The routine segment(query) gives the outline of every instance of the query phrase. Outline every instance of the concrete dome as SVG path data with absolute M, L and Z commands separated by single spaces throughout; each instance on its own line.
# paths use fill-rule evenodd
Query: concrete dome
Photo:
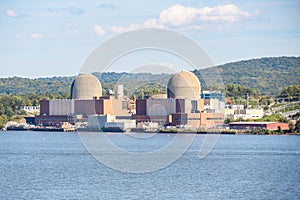
M 196 99 L 200 98 L 200 94 L 201 88 L 200 83 L 198 79 L 193 73 L 187 71 L 183 71 L 181 72 L 173 75 L 170 79 L 167 86 L 167 94 L 168 98 L 172 98 L 189 99 Z
M 94 76 L 90 74 L 80 74 L 73 82 L 71 86 L 71 99 L 87 100 L 92 99 L 95 97 L 99 97 L 102 96 L 102 87 L 100 81 Z

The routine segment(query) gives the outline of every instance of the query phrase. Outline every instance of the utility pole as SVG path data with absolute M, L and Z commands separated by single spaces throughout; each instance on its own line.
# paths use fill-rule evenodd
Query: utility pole
M 249 106 L 248 97 L 249 99 L 249 93 L 246 93 L 246 97 L 247 105 L 247 110 Z

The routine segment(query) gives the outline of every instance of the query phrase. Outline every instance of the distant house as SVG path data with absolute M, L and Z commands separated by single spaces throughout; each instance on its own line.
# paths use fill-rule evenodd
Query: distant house
M 40 111 L 40 107 L 38 106 L 27 106 L 23 107 L 23 110 L 27 112 L 39 112 Z
M 279 126 L 283 130 L 287 130 L 289 129 L 289 125 L 287 123 L 275 122 L 231 122 L 233 123 L 229 123 L 229 125 L 230 129 L 241 130 L 249 130 L 260 129 L 277 130 Z

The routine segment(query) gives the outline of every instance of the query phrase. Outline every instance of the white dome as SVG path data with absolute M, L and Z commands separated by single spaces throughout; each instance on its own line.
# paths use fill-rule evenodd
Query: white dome
M 168 98 L 192 99 L 196 99 L 200 98 L 201 87 L 200 84 L 199 79 L 192 73 L 187 71 L 183 71 L 181 72 L 173 75 L 170 79 L 167 86 L 167 94 Z
M 90 74 L 80 74 L 73 82 L 71 88 L 71 99 L 75 99 L 84 100 L 92 99 L 95 97 L 99 98 L 98 97 L 102 96 L 102 87 L 100 81 L 94 76 Z

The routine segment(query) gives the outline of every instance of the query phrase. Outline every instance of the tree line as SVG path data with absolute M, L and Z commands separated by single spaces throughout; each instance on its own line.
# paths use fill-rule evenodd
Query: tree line
M 206 84 L 201 74 L 207 74 L 218 71 L 223 79 L 224 85 L 231 84 L 240 85 L 258 90 L 264 96 L 268 95 L 274 97 L 284 90 L 285 87 L 299 84 L 300 70 L 300 57 L 273 57 L 267 58 L 254 59 L 225 64 L 206 69 L 196 70 L 193 71 L 198 77 L 201 83 L 201 87 L 204 89 L 212 89 L 206 87 Z M 59 77 L 37 78 L 33 79 L 17 77 L 4 78 L 0 78 L 0 94 L 27 94 L 31 93 L 42 94 L 48 93 L 63 94 L 69 93 L 71 84 L 76 77 L 74 76 L 57 76 Z M 137 85 L 140 86 L 147 84 L 156 84 L 165 86 L 170 78 L 171 74 L 134 73 L 128 73 L 124 72 L 120 73 L 112 72 L 107 72 L 101 73 L 97 72 L 93 73 L 101 81 L 103 88 L 114 89 L 110 87 L 117 84 L 123 84 L 130 94 L 135 90 Z

